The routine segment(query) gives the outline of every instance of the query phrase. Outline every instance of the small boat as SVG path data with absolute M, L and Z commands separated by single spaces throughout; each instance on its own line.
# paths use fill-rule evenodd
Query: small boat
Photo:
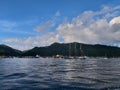
M 81 59 L 87 59 L 89 57 L 85 56 L 81 56 L 77 58 Z
M 106 56 L 102 59 L 108 59 L 107 54 L 104 55 Z
M 64 56 L 64 59 L 74 59 L 74 57 L 70 56 Z
M 102 58 L 105 59 L 109 59 L 106 57 Z
M 63 56 L 58 54 L 53 57 L 55 58 L 63 58 Z
M 88 57 L 84 55 L 84 53 L 82 49 L 82 45 L 80 45 L 80 51 L 81 57 L 80 55 L 79 59 L 84 59 L 88 58 Z
M 37 55 L 36 54 L 35 58 L 39 58 L 41 56 Z

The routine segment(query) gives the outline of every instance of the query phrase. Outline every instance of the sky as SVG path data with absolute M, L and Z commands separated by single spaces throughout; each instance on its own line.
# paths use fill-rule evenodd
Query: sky
M 47 46 L 55 42 L 66 43 L 72 42 L 76 42 L 88 44 L 99 44 L 116 46 L 120 46 L 120 0 L 0 0 L 0 44 L 4 44 L 19 50 L 27 50 L 37 46 L 38 47 Z

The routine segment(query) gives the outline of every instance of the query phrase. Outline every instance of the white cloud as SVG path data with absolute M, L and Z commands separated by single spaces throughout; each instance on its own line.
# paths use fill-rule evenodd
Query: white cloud
M 118 44 L 120 44 L 120 18 L 119 18 L 120 16 L 116 17 L 118 13 L 115 13 L 114 12 L 118 12 L 116 11 L 120 9 L 120 8 L 115 8 L 117 7 L 112 8 L 108 7 L 103 7 L 103 9 L 99 11 L 94 12 L 92 11 L 87 11 L 80 15 L 74 18 L 73 18 L 71 22 L 67 22 L 60 25 L 59 26 L 57 29 L 58 34 L 64 39 L 64 42 L 74 42 L 74 41 L 83 43 L 94 44 L 109 44 L 109 45 L 117 43 Z M 114 14 L 114 15 L 112 14 L 111 16 L 110 12 L 111 13 L 113 12 Z M 108 19 L 111 18 L 110 23 Z M 110 16 L 105 16 L 107 15 L 109 14 L 109 15 Z
M 46 22 L 41 24 L 37 26 L 36 26 L 34 30 L 38 32 L 43 32 L 48 30 L 54 26 L 56 24 L 52 21 L 48 21 Z
M 30 37 L 23 39 L 14 38 L 8 39 L 3 40 L 3 42 L 4 42 L 13 47 L 14 48 L 21 50 L 25 50 L 30 49 L 36 46 L 44 46 L 49 45 L 55 42 L 59 42 L 59 35 L 53 33 L 49 33 L 49 34 L 41 36 Z M 12 46 L 11 44 L 12 42 Z
M 43 23 L 41 23 L 41 24 L 36 26 L 34 29 L 34 31 L 39 32 L 46 32 L 55 26 L 58 19 L 57 17 L 60 16 L 60 12 L 58 11 L 54 14 L 56 15 L 54 15 L 50 18 L 51 19 Z
M 116 24 L 120 24 L 120 16 L 114 18 L 110 21 L 110 25 Z
M 44 35 L 40 36 L 29 37 L 24 39 L 7 39 L 3 41 L 14 47 L 19 49 L 24 50 L 32 48 L 36 46 L 44 46 L 49 45 L 54 42 L 60 42 L 60 38 L 62 38 L 64 43 L 69 42 L 76 42 L 92 44 L 103 44 L 112 45 L 116 45 L 120 44 L 120 16 L 118 12 L 120 10 L 119 6 L 113 7 L 114 8 L 104 6 L 100 11 L 86 11 L 81 14 L 78 16 L 73 18 L 70 22 L 66 21 L 58 26 L 56 29 L 57 30 L 52 32 L 48 32 Z M 49 21 L 37 26 L 35 29 L 38 32 L 42 32 L 45 30 L 47 30 L 54 26 L 54 22 Z

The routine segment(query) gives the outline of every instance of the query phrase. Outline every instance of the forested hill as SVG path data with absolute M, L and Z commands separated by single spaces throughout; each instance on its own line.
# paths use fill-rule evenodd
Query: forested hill
M 53 56 L 59 54 L 59 55 L 68 56 L 68 55 L 73 56 L 79 56 L 83 55 L 88 56 L 99 57 L 97 56 L 102 57 L 106 57 L 104 56 L 111 57 L 120 57 L 120 48 L 118 47 L 109 46 L 103 45 L 92 45 L 79 43 L 73 42 L 75 43 L 54 43 L 49 46 L 43 47 L 35 47 L 32 49 L 25 51 L 22 52 L 22 51 L 17 50 L 5 45 L 0 45 L 0 56 L 34 56 L 38 55 L 43 56 Z
M 8 46 L 2 44 L 1 46 L 0 44 L 0 56 L 19 56 L 23 53 L 21 51 L 14 49 Z
M 37 55 L 44 56 L 53 56 L 57 54 L 59 54 L 65 56 L 71 55 L 72 56 L 78 56 L 82 55 L 89 56 L 99 57 L 97 56 L 102 57 L 106 56 L 109 57 L 120 57 L 120 48 L 118 47 L 111 46 L 101 45 L 96 44 L 98 45 L 91 45 L 79 43 L 73 42 L 75 43 L 65 43 L 67 44 L 63 43 L 54 43 L 49 46 L 43 47 L 36 47 L 23 53 L 22 52 L 22 56 L 33 56 Z M 79 49 L 81 48 L 82 50 Z

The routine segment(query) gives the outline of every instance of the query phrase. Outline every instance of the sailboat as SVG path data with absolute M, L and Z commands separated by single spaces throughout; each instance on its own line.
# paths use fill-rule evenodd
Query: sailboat
M 72 54 L 71 51 L 71 43 L 69 43 L 69 59 L 73 59 L 74 57 L 70 54 Z
M 69 48 L 68 46 L 69 52 L 68 51 L 69 55 L 63 58 L 66 59 L 86 59 L 87 57 L 86 55 L 85 57 L 83 50 L 82 49 L 82 45 L 80 45 L 80 54 L 81 54 L 78 58 L 77 53 L 77 47 L 76 49 L 77 46 L 75 41 L 74 46 L 74 51 L 73 49 L 74 56 L 71 56 L 71 43 L 69 43 Z
M 80 44 L 80 55 L 79 59 L 86 59 L 88 57 L 86 56 L 85 56 L 83 51 L 82 48 L 82 44 Z
M 102 58 L 104 59 L 108 59 L 107 55 L 105 53 L 105 57 Z
M 69 43 L 68 50 L 68 56 L 65 56 L 64 59 L 73 59 L 75 57 L 71 56 L 71 43 Z
M 77 54 L 76 42 L 74 45 L 74 59 L 78 59 L 78 57 L 76 56 Z
M 34 57 L 36 58 L 39 58 L 40 56 L 38 54 Z

